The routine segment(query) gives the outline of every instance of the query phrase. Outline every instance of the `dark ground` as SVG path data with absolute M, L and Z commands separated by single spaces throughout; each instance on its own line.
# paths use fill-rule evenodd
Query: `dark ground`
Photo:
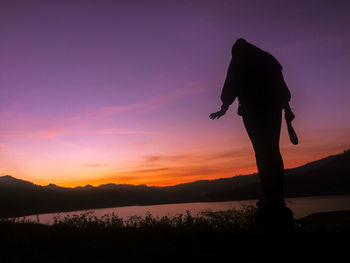
M 202 218 L 195 218 L 189 215 L 183 217 L 156 219 L 151 216 L 146 219 L 134 218 L 122 226 L 118 218 L 111 219 L 107 225 L 101 220 L 87 216 L 74 219 L 62 220 L 51 226 L 33 223 L 27 223 L 3 221 L 0 224 L 0 262 L 171 262 L 345 262 L 349 254 L 348 249 L 350 238 L 350 211 L 317 214 L 295 221 L 295 232 L 288 236 L 278 233 L 274 235 L 261 233 L 253 224 L 250 212 L 240 213 L 230 211 L 230 213 L 213 213 L 207 217 L 207 222 Z

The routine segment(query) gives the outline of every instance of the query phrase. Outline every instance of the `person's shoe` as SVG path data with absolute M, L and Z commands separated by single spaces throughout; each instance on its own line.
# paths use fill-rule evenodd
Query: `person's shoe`
M 285 202 L 283 197 L 275 196 L 271 197 L 261 197 L 256 204 L 257 207 L 261 209 L 276 209 L 285 207 Z
M 284 234 L 293 232 L 294 226 L 293 212 L 287 207 L 283 198 L 281 197 L 269 197 L 271 198 L 262 197 L 256 204 L 258 208 L 255 213 L 255 221 L 257 225 L 263 232 L 267 233 Z

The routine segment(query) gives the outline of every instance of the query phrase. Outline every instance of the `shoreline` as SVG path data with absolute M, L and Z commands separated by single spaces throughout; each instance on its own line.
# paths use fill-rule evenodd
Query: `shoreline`
M 237 200 L 215 201 L 209 201 L 201 202 L 203 201 L 185 202 L 165 203 L 145 204 L 129 205 L 106 207 L 102 207 L 81 209 L 67 210 L 65 209 L 40 213 L 36 213 L 26 214 L 18 216 L 6 217 L 0 218 L 0 219 L 18 219 L 39 217 L 52 215 L 69 214 L 78 214 L 85 213 L 93 211 L 94 213 L 105 210 L 116 210 L 120 209 L 123 210 L 131 208 L 141 208 L 142 211 L 145 207 L 153 208 L 160 207 L 169 205 L 170 206 L 176 206 L 178 205 L 189 206 L 189 212 L 192 206 L 198 204 L 203 204 L 226 203 L 237 202 L 248 203 L 240 206 L 251 206 L 256 207 L 255 202 L 256 204 L 257 199 L 246 199 L 244 200 Z M 291 208 L 295 215 L 295 203 L 290 199 L 295 199 L 295 200 L 307 198 L 308 199 L 335 198 L 350 197 L 350 194 L 344 194 L 340 195 L 326 195 L 308 196 L 286 197 L 286 203 L 287 207 Z M 329 212 L 333 212 L 344 210 L 350 210 L 350 205 L 349 208 L 321 211 L 311 212 L 307 214 L 304 212 L 302 216 L 296 216 L 297 220 L 308 216 L 312 214 L 318 213 Z M 226 209 L 234 209 L 233 207 L 229 207 Z M 135 211 L 135 215 L 139 215 L 139 213 Z M 208 209 L 213 210 L 210 208 L 203 209 L 204 210 Z M 186 209 L 182 212 L 185 213 Z M 129 216 L 134 216 L 130 214 Z
M 125 212 L 120 213 L 120 210 L 114 211 L 118 208 L 126 208 L 124 207 L 120 207 L 108 208 L 113 211 L 108 212 L 101 208 L 99 212 L 93 209 L 64 212 L 51 213 L 35 215 L 6 218 L 0 219 L 0 221 L 13 220 L 17 222 L 37 223 L 41 225 L 45 225 L 49 226 L 53 225 L 55 219 L 61 219 L 65 217 L 72 217 L 84 215 L 100 218 L 107 216 L 115 215 L 124 220 L 126 220 L 132 217 L 137 217 L 144 218 L 148 215 L 151 215 L 155 218 L 161 218 L 164 216 L 171 218 L 181 215 L 186 215 L 188 211 L 194 217 L 199 216 L 207 211 L 214 212 L 226 212 L 231 210 L 242 211 L 246 208 L 256 210 L 256 205 L 250 205 L 242 204 L 240 208 L 229 207 L 220 209 L 200 209 L 186 210 L 181 211 L 177 213 L 162 213 L 165 211 L 175 209 L 164 207 L 167 205 L 160 205 L 150 206 L 153 208 L 159 206 L 165 206 L 161 209 L 151 211 L 147 209 L 137 210 L 146 206 L 130 206 L 129 214 L 125 215 Z M 321 211 L 317 209 L 312 210 L 307 213 L 303 212 L 303 216 L 300 216 L 301 213 L 296 212 L 292 210 L 294 214 L 294 222 L 297 224 L 316 225 L 314 224 L 320 225 L 324 224 L 331 225 L 341 224 L 342 225 L 350 225 L 350 208 L 344 207 L 345 208 L 331 209 Z M 173 205 L 206 204 L 198 202 L 196 203 L 191 203 L 169 204 L 170 206 Z M 135 212 L 130 212 L 131 208 L 135 208 Z M 229 204 L 236 201 L 227 201 Z M 315 197 L 313 198 L 321 198 L 325 196 Z M 218 202 L 222 204 L 227 202 Z M 338 196 L 334 196 L 336 199 Z

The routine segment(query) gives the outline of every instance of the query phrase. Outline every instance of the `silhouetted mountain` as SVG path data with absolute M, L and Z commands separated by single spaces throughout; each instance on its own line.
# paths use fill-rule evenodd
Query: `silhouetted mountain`
M 145 185 L 139 185 L 121 184 L 116 184 L 111 183 L 107 184 L 103 184 L 97 187 L 104 190 L 127 190 L 140 189 L 144 189 L 148 187 Z
M 317 161 L 312 162 L 297 168 L 289 169 L 286 174 L 287 174 L 286 193 L 290 196 L 296 196 L 301 194 L 306 195 L 313 195 L 337 193 L 341 194 L 350 193 L 350 150 L 347 150 L 342 154 L 330 156 Z
M 257 174 L 251 174 L 213 180 L 205 180 L 165 187 L 159 187 L 142 185 L 112 184 L 105 184 L 95 187 L 88 185 L 83 187 L 67 188 L 54 185 L 41 186 L 9 176 L 0 176 L 0 217 L 20 216 L 38 213 L 66 211 L 129 205 L 144 205 L 174 203 L 206 201 L 221 201 L 251 199 L 257 199 L 261 194 L 259 180 Z M 350 149 L 341 154 L 327 157 L 296 168 L 286 170 L 286 196 L 300 196 L 350 194 Z
M 48 184 L 50 185 L 42 186 L 49 189 L 55 189 L 53 190 L 57 189 L 62 188 L 54 184 Z
M 13 187 L 19 187 L 28 188 L 34 187 L 38 186 L 30 182 L 18 179 L 8 175 L 0 177 L 0 185 L 8 188 Z
M 350 192 L 350 149 L 344 152 L 344 153 L 327 157 L 296 168 L 286 170 L 285 182 L 285 194 L 287 197 L 306 196 L 328 195 L 349 194 Z M 258 181 L 256 181 L 244 186 L 238 183 L 235 188 L 227 191 L 221 191 L 210 193 L 204 198 L 211 201 L 218 200 L 229 200 L 258 198 L 260 194 L 260 187 Z

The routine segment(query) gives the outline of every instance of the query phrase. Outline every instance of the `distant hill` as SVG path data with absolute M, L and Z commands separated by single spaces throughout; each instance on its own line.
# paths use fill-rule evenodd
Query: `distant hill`
M 350 149 L 341 154 L 329 156 L 325 158 L 312 162 L 296 168 L 286 170 L 285 183 L 285 194 L 287 197 L 308 196 L 333 195 L 350 194 Z M 243 199 L 258 198 L 260 191 L 258 180 L 244 186 L 237 184 L 235 188 L 227 191 L 220 191 L 211 193 L 206 195 L 206 199 L 211 201 L 218 200 L 236 200 Z M 254 178 L 258 179 L 257 174 L 252 175 L 246 175 L 249 177 L 254 176 Z
M 83 187 L 67 188 L 54 185 L 40 186 L 8 175 L 0 177 L 0 217 L 8 217 L 50 212 L 57 212 L 130 205 L 143 205 L 207 201 L 219 201 L 257 199 L 261 194 L 258 174 L 251 174 L 213 180 L 205 180 L 165 187 L 149 187 L 145 185 L 106 184 L 95 187 L 88 185 Z M 300 196 L 350 194 L 350 149 L 343 153 L 327 157 L 296 168 L 286 170 L 286 179 L 285 190 L 286 196 L 294 197 Z

